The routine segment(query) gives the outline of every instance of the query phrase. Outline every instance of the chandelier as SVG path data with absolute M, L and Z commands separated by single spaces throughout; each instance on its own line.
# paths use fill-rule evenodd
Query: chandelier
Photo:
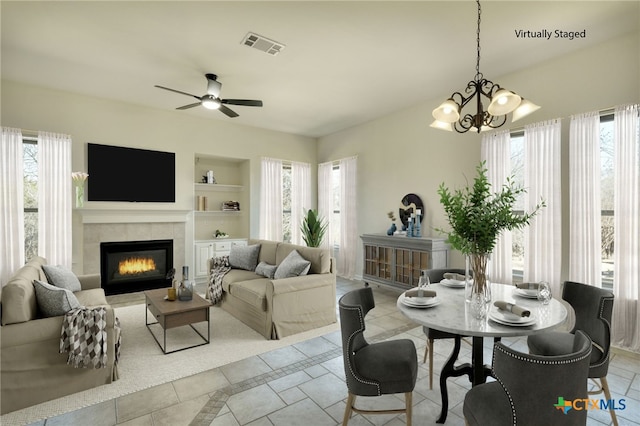
M 480 70 L 480 34 L 481 12 L 480 0 L 477 0 L 478 13 L 477 26 L 477 51 L 476 74 L 473 80 L 468 83 L 464 93 L 458 92 L 453 93 L 449 99 L 433 110 L 432 114 L 435 120 L 430 127 L 451 131 L 455 129 L 458 133 L 465 133 L 470 130 L 479 132 L 500 127 L 506 123 L 508 114 L 512 112 L 512 122 L 518 120 L 540 108 L 540 107 L 512 92 L 484 78 Z M 463 107 L 475 100 L 476 114 L 467 113 L 462 115 Z M 483 108 L 483 97 L 490 101 L 486 112 Z

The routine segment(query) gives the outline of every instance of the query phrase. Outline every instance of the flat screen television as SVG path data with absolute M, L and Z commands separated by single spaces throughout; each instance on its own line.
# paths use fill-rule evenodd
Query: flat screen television
M 88 159 L 88 166 L 87 195 L 89 201 L 163 202 L 175 202 L 175 153 L 88 143 L 87 151 Z

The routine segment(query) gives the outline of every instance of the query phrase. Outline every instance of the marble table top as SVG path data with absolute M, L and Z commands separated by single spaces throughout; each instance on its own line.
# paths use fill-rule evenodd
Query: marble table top
M 428 289 L 435 290 L 440 303 L 432 307 L 426 308 L 419 308 L 409 307 L 401 303 L 402 295 L 397 299 L 397 308 L 404 315 L 416 323 L 433 329 L 465 336 L 496 337 L 520 336 L 534 334 L 554 328 L 564 323 L 568 315 L 566 305 L 554 298 L 548 305 L 544 305 L 536 299 L 526 298 L 514 294 L 515 286 L 502 284 L 492 284 L 492 306 L 494 301 L 505 301 L 526 308 L 536 320 L 534 324 L 529 326 L 519 326 L 505 325 L 492 321 L 488 316 L 482 320 L 478 320 L 473 317 L 464 298 L 464 288 L 453 288 L 438 284 L 431 284 Z

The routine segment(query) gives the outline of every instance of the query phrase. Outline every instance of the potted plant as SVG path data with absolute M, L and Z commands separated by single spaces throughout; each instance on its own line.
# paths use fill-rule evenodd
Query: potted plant
M 490 283 L 487 276 L 487 263 L 501 233 L 505 230 L 511 230 L 520 229 L 528 225 L 531 219 L 546 205 L 543 199 L 531 211 L 520 214 L 514 213 L 514 205 L 518 196 L 527 192 L 522 186 L 517 186 L 513 181 L 513 176 L 508 179 L 499 192 L 493 192 L 487 177 L 487 171 L 484 160 L 476 168 L 477 174 L 472 185 L 452 192 L 441 182 L 438 191 L 440 202 L 444 208 L 451 230 L 447 231 L 440 229 L 436 229 L 447 236 L 447 241 L 454 249 L 458 250 L 467 256 L 473 273 L 473 282 L 470 296 L 473 301 L 479 294 L 483 300 L 483 306 L 490 301 Z
M 324 237 L 328 225 L 323 219 L 319 217 L 317 210 L 309 209 L 302 221 L 301 229 L 304 241 L 308 247 L 319 247 Z

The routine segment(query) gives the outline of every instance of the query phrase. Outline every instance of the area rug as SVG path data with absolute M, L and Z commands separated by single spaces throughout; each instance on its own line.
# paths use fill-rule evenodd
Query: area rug
M 78 409 L 215 368 L 250 357 L 339 330 L 337 323 L 277 340 L 268 340 L 217 306 L 210 308 L 211 322 L 211 343 L 171 354 L 164 355 L 145 324 L 145 304 L 115 308 L 116 315 L 121 321 L 123 340 L 119 369 L 120 379 L 112 383 L 0 416 L 0 425 L 23 425 Z M 168 350 L 202 342 L 201 338 L 189 327 L 181 327 L 167 331 Z M 207 328 L 206 322 L 194 325 L 205 336 Z M 162 329 L 157 325 L 152 328 L 162 343 Z

